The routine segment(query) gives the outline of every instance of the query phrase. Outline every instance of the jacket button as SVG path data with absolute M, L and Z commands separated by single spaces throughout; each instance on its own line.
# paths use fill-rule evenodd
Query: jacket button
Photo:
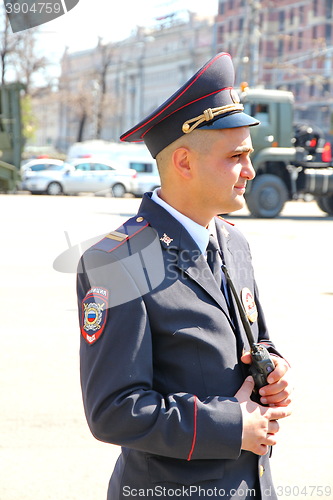
M 136 219 L 136 223 L 137 221 L 138 223 L 143 221 L 145 219 L 142 217 L 137 217 Z
M 262 477 L 265 471 L 264 467 L 261 465 L 259 467 L 259 476 Z

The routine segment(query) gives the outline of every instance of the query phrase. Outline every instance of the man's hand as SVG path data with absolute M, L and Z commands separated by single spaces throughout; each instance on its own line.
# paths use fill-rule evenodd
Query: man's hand
M 262 404 L 271 406 L 272 407 L 277 407 L 288 406 L 291 402 L 291 396 L 293 389 L 291 381 L 290 370 L 289 364 L 284 359 L 277 356 L 271 355 L 271 357 L 275 365 L 275 369 L 270 373 L 267 379 L 268 385 L 261 388 L 259 391 L 261 398 L 260 400 Z M 251 364 L 251 354 L 248 352 L 241 357 L 241 361 L 246 364 Z
M 240 404 L 243 420 L 242 449 L 250 451 L 258 455 L 265 455 L 268 451 L 269 447 L 277 444 L 276 435 L 279 429 L 278 419 L 288 417 L 291 413 L 290 408 L 276 407 L 264 407 L 254 402 L 250 399 L 254 386 L 253 378 L 249 375 L 235 395 Z

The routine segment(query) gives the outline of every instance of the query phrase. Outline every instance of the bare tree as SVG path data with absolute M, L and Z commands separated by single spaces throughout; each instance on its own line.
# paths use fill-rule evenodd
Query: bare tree
M 113 52 L 114 48 L 110 45 L 105 44 L 99 39 L 97 46 L 93 49 L 83 55 L 82 64 L 78 63 L 78 60 L 72 59 L 66 50 L 62 60 L 62 74 L 59 83 L 59 98 L 61 102 L 61 114 L 66 131 L 65 132 L 66 140 L 80 142 L 86 139 L 101 139 L 104 126 L 105 126 L 105 113 L 110 111 L 112 105 L 111 101 L 110 90 L 107 83 L 108 71 L 113 58 Z
M 10 59 L 16 49 L 18 40 L 20 39 L 20 34 L 14 34 L 12 33 L 8 17 L 7 17 L 4 4 L 2 4 L 0 8 L 0 49 L 1 71 L 1 85 L 4 85 L 6 82 L 6 75 L 11 63 Z
M 33 94 L 35 84 L 34 82 L 35 76 L 47 68 L 49 62 L 45 56 L 39 53 L 38 47 L 40 30 L 37 28 L 28 29 L 17 33 L 12 33 L 10 23 L 6 13 L 4 3 L 0 8 L 0 55 L 1 69 L 1 86 L 15 79 L 25 85 L 25 93 L 30 95 Z
M 48 67 L 49 62 L 45 56 L 40 54 L 38 50 L 38 28 L 27 30 L 22 32 L 15 51 L 11 57 L 16 70 L 16 75 L 17 79 L 23 82 L 25 86 L 25 93 L 31 96 L 34 92 L 34 87 L 38 86 L 34 82 L 35 77 Z
M 70 76 L 62 77 L 58 95 L 63 107 L 67 110 L 66 114 L 68 119 L 71 123 L 75 122 L 76 133 L 75 142 L 81 142 L 84 140 L 85 128 L 90 117 L 94 115 L 94 90 L 92 87 L 93 80 L 92 75 L 82 74 L 72 87 L 71 83 Z
M 104 114 L 107 107 L 107 75 L 110 64 L 111 66 L 113 55 L 113 49 L 112 45 L 107 44 L 103 44 L 101 38 L 99 38 L 97 48 L 97 62 L 95 70 L 96 72 L 97 94 L 97 105 L 96 128 L 96 138 L 101 140 L 101 136 L 104 119 Z

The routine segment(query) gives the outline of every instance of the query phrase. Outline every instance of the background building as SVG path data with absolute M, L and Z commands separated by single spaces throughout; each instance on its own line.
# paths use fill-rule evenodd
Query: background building
M 96 138 L 116 141 L 122 133 L 152 111 L 168 97 L 217 51 L 214 45 L 214 19 L 198 19 L 194 14 L 188 13 L 188 18 L 184 20 L 171 15 L 162 19 L 156 28 L 139 28 L 133 36 L 117 43 L 105 46 L 100 42 L 96 48 L 78 53 L 65 53 L 62 62 L 62 69 L 59 88 L 61 97 L 60 126 L 57 143 L 61 149 L 65 149 L 75 141 Z
M 250 85 L 289 90 L 294 93 L 296 102 L 295 121 L 308 121 L 317 125 L 328 134 L 333 128 L 331 121 L 333 110 L 333 4 L 332 0 L 219 0 L 219 10 L 216 18 L 217 40 L 217 50 L 228 50 L 235 59 L 238 81 L 247 80 Z
M 66 151 L 70 145 L 77 141 L 96 138 L 117 141 L 120 135 L 157 107 L 181 85 L 215 53 L 225 51 L 232 55 L 236 71 L 236 86 L 245 80 L 253 87 L 291 90 L 295 96 L 295 121 L 308 122 L 319 127 L 329 138 L 333 131 L 333 4 L 332 0 L 219 0 L 218 11 L 215 18 L 199 18 L 193 13 L 173 13 L 158 20 L 155 27 L 139 28 L 130 38 L 107 45 L 100 40 L 97 46 L 89 50 L 73 53 L 65 52 L 61 62 L 61 75 L 57 94 L 58 108 L 58 129 L 53 138 L 54 144 L 62 151 Z

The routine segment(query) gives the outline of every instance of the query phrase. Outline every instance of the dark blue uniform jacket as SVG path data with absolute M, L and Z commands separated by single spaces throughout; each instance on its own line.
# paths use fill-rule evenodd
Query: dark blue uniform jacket
M 185 228 L 146 194 L 137 215 L 84 253 L 79 265 L 78 278 L 78 295 L 81 330 L 81 380 L 84 405 L 87 421 L 94 436 L 101 441 L 121 445 L 122 451 L 110 481 L 108 499 L 116 500 L 141 496 L 151 498 L 170 497 L 200 499 L 204 493 L 211 498 L 254 498 L 253 488 L 261 489 L 263 498 L 276 498 L 271 480 L 268 456 L 260 457 L 250 452 L 241 451 L 242 421 L 240 406 L 234 396 L 247 376 L 247 368 L 239 361 L 243 348 L 248 349 L 249 345 L 235 307 L 229 308 L 209 269 L 205 258 Z M 217 235 L 229 272 L 239 293 L 246 287 L 253 293 L 258 311 L 258 319 L 251 326 L 255 338 L 266 345 L 270 352 L 277 353 L 269 339 L 256 287 L 248 244 L 236 227 L 216 217 Z

